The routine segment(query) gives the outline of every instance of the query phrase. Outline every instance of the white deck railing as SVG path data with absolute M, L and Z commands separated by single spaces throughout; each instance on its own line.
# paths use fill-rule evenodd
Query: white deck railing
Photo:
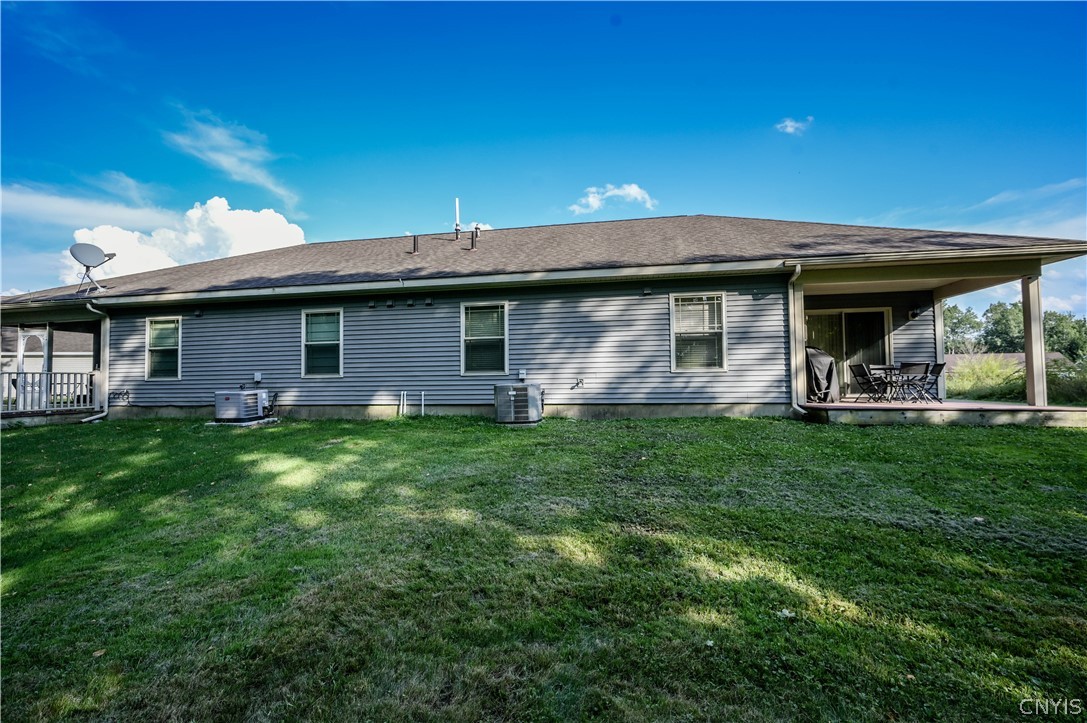
M 39 412 L 96 409 L 93 373 L 57 372 L 2 372 L 0 376 L 2 387 L 0 402 L 0 412 Z

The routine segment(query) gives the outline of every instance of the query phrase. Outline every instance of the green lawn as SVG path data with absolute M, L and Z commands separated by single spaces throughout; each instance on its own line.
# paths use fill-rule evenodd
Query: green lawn
M 1021 699 L 1087 699 L 1087 433 L 1067 429 L 814 426 L 783 420 L 546 421 L 536 429 L 505 429 L 478 418 L 430 418 L 384 422 L 294 422 L 246 430 L 167 420 L 13 429 L 2 434 L 2 684 L 4 721 L 73 718 L 96 720 L 440 719 L 444 720 L 693 719 L 1020 719 Z

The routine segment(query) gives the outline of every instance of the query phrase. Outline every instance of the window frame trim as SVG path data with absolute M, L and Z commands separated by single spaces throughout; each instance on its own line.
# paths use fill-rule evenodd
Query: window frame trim
M 729 371 L 728 360 L 728 341 L 727 332 L 728 328 L 727 313 L 727 292 L 723 290 L 703 291 L 673 292 L 669 293 L 669 335 L 670 365 L 672 373 L 721 373 Z M 704 367 L 686 368 L 677 366 L 676 351 L 676 329 L 675 308 L 676 298 L 695 297 L 699 296 L 719 296 L 721 300 L 721 328 L 720 332 L 722 343 L 722 363 L 720 367 Z
M 486 301 L 460 302 L 460 335 L 459 339 L 460 353 L 460 376 L 509 376 L 509 331 L 510 305 L 507 300 L 500 301 Z M 487 307 L 490 306 L 501 306 L 503 310 L 503 332 L 504 366 L 502 371 L 466 371 L 465 339 L 465 310 L 470 307 Z M 484 338 L 498 338 L 496 337 L 480 337 Z
M 144 381 L 152 382 L 165 381 L 176 381 L 182 379 L 182 354 L 183 332 L 183 316 L 149 317 L 145 317 L 145 368 Z M 151 323 L 159 321 L 176 321 L 178 325 L 178 339 L 176 348 L 177 354 L 177 373 L 176 377 L 161 376 L 155 377 L 150 376 L 151 342 Z M 165 349 L 174 347 L 161 347 Z
M 325 379 L 340 378 L 344 377 L 344 307 L 329 307 L 325 308 L 301 309 L 301 341 L 300 378 L 306 379 L 310 378 Z M 306 322 L 308 314 L 339 313 L 339 337 L 337 343 L 339 347 L 338 373 L 308 373 L 306 362 Z M 330 342 L 313 342 L 314 345 L 330 345 Z

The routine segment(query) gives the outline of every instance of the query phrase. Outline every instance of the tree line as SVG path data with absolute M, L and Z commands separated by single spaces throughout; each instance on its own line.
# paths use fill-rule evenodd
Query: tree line
M 1024 351 L 1024 327 L 1021 301 L 1011 302 L 995 302 L 979 318 L 972 308 L 963 309 L 953 304 L 944 307 L 945 349 L 947 353 L 1003 353 Z M 1087 356 L 1087 317 L 1078 318 L 1071 312 L 1045 311 L 1043 315 L 1043 328 L 1046 352 L 1061 352 L 1070 361 L 1076 362 Z

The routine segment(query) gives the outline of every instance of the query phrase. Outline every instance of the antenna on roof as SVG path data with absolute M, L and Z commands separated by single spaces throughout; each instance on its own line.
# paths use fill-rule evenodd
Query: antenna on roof
M 101 291 L 105 289 L 90 276 L 91 269 L 98 267 L 115 257 L 117 253 L 104 253 L 97 245 L 86 243 L 76 243 L 71 246 L 69 250 L 74 259 L 85 267 L 79 286 L 76 291 L 77 295 L 86 281 L 93 283 L 97 290 Z M 87 294 L 92 291 L 88 286 Z
M 459 210 L 459 196 L 455 200 L 455 239 L 459 241 L 460 232 L 461 230 Z

